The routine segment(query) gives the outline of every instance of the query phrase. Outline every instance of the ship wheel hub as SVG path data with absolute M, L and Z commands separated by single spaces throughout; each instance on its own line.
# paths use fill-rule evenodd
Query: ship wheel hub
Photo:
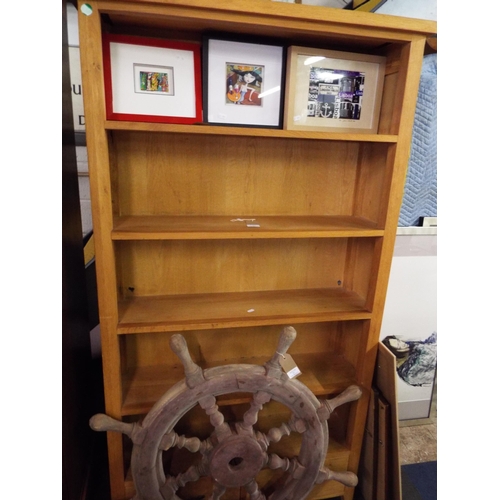
M 210 458 L 210 471 L 212 476 L 218 483 L 227 488 L 237 487 L 241 487 L 251 481 L 264 466 L 266 459 L 266 455 L 256 440 L 248 436 L 231 436 L 215 447 Z

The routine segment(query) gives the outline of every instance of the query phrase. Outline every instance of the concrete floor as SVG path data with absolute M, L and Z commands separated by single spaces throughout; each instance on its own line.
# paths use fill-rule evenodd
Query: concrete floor
M 430 415 L 427 419 L 408 420 L 399 422 L 400 446 L 400 461 L 401 465 L 425 462 L 430 461 L 437 461 L 437 383 L 435 383 Z

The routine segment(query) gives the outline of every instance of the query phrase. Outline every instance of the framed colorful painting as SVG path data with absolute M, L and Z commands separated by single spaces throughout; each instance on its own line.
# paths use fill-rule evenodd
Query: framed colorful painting
M 282 128 L 282 122 L 284 91 L 284 78 L 285 48 L 280 45 L 250 42 L 228 38 L 222 36 L 205 36 L 203 43 L 203 82 L 204 104 L 204 122 L 212 124 L 275 128 Z
M 284 129 L 293 130 L 330 131 L 364 133 L 377 133 L 385 68 L 385 57 L 293 46 L 288 48 L 287 84 L 285 100 Z
M 201 47 L 197 44 L 131 36 L 103 34 L 103 52 L 107 119 L 112 120 L 120 120 L 150 122 L 183 123 L 202 123 L 201 68 Z

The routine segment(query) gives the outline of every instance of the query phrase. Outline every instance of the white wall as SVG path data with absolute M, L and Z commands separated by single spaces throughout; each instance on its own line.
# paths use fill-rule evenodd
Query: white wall
M 388 336 L 395 336 L 404 341 L 421 341 L 427 339 L 437 330 L 437 228 L 427 231 L 423 228 L 403 228 L 408 234 L 398 234 L 393 257 L 381 331 L 380 340 Z M 398 377 L 397 382 L 399 420 L 425 418 L 429 416 L 433 386 L 419 387 L 412 386 Z M 421 234 L 426 232 L 434 232 L 435 234 Z
M 90 189 L 88 171 L 88 160 L 86 147 L 77 145 L 76 150 L 78 177 L 80 199 L 82 226 L 82 230 L 83 236 L 87 235 L 92 229 L 92 218 L 90 194 Z
M 81 78 L 80 69 L 79 50 L 74 48 L 79 48 L 78 17 L 77 10 L 73 5 L 68 3 L 67 6 L 68 31 L 68 39 L 70 62 L 70 71 L 72 90 L 74 122 L 75 130 L 84 132 L 85 128 L 79 125 L 79 115 L 83 115 L 83 99 L 81 93 Z M 77 166 L 81 207 L 82 229 L 83 236 L 87 235 L 92 229 L 92 220 L 88 171 L 87 149 L 83 146 L 76 146 Z
M 437 230 L 435 235 L 418 234 L 420 229 L 415 229 L 413 234 L 397 234 L 393 258 L 380 338 L 381 340 L 388 336 L 394 335 L 404 340 L 424 340 L 437 330 Z M 398 404 L 398 412 L 400 420 L 424 418 L 429 414 L 433 387 L 415 387 L 411 386 L 398 377 L 397 382 Z M 387 0 L 375 13 L 437 21 L 437 0 Z
M 430 20 L 437 21 L 437 0 L 386 0 L 386 2 L 375 11 L 375 13 Z M 317 6 L 323 6 L 337 8 L 344 8 L 344 6 L 349 4 L 349 0 L 302 0 L 301 4 Z M 280 1 L 288 1 L 288 3 L 294 3 L 294 0 L 277 0 Z
M 382 6 L 377 9 L 376 14 L 383 14 L 422 19 L 437 21 L 437 0 L 419 0 L 415 1 L 411 0 L 387 0 Z
M 78 14 L 76 9 L 73 4 L 67 3 L 67 11 L 68 33 L 68 46 L 79 46 L 78 19 Z

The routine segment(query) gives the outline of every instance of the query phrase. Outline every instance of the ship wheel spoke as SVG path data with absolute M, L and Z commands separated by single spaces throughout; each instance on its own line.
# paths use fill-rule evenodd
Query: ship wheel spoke
M 212 494 L 209 496 L 208 500 L 219 500 L 225 492 L 226 488 L 222 485 L 217 482 L 214 482 L 214 486 Z
M 170 340 L 170 345 L 173 351 L 179 358 L 183 365 L 186 378 L 186 383 L 189 388 L 193 388 L 201 385 L 206 382 L 203 371 L 192 359 L 188 349 L 186 341 L 182 335 L 178 334 L 174 334 Z M 209 417 L 210 421 L 214 428 L 217 438 L 219 442 L 231 434 L 229 426 L 224 420 L 224 417 L 219 410 L 214 396 L 205 396 L 199 400 L 199 404 L 205 411 Z
M 325 467 L 321 467 L 318 476 L 316 480 L 316 484 L 320 484 L 326 481 L 331 480 L 335 480 L 349 487 L 354 487 L 358 484 L 358 480 L 357 476 L 353 472 L 347 471 L 333 471 Z
M 258 414 L 262 409 L 264 404 L 270 401 L 271 397 L 269 393 L 263 391 L 259 391 L 255 393 L 249 408 L 245 413 L 243 417 L 243 421 L 240 423 L 239 428 L 243 433 L 252 434 L 253 432 L 253 426 L 257 423 L 258 419 Z
M 200 477 L 209 475 L 208 468 L 208 461 L 205 456 L 200 464 L 192 465 L 183 473 L 178 474 L 176 477 L 170 476 L 167 479 L 160 489 L 161 493 L 165 499 L 173 499 L 177 498 L 176 493 L 178 489 L 190 482 L 196 482 Z
M 297 419 L 293 417 L 286 423 L 282 423 L 280 427 L 275 427 L 269 430 L 266 435 L 266 440 L 269 442 L 276 442 L 280 441 L 283 436 L 288 435 L 293 431 L 297 432 L 301 434 L 305 432 L 307 428 L 305 422 L 301 419 Z
M 286 472 L 291 475 L 295 479 L 299 479 L 303 475 L 305 468 L 298 460 L 297 457 L 290 458 L 282 458 L 275 454 L 271 454 L 268 458 L 267 467 L 273 470 L 280 469 Z
M 204 397 L 199 400 L 199 403 L 209 417 L 210 418 L 210 422 L 214 428 L 215 434 L 217 438 L 218 442 L 219 442 L 232 435 L 229 425 L 225 422 L 224 415 L 220 412 L 216 403 L 216 398 L 210 395 Z
M 199 452 L 204 454 L 213 447 L 212 446 L 208 439 L 203 441 L 196 437 L 188 438 L 183 435 L 179 435 L 173 431 L 164 435 L 160 443 L 159 450 L 165 451 L 175 446 L 180 449 L 184 448 L 193 453 Z
M 250 500 L 266 500 L 266 498 L 260 490 L 256 481 L 254 480 L 251 481 L 245 485 L 245 488 L 248 494 L 249 494 Z

